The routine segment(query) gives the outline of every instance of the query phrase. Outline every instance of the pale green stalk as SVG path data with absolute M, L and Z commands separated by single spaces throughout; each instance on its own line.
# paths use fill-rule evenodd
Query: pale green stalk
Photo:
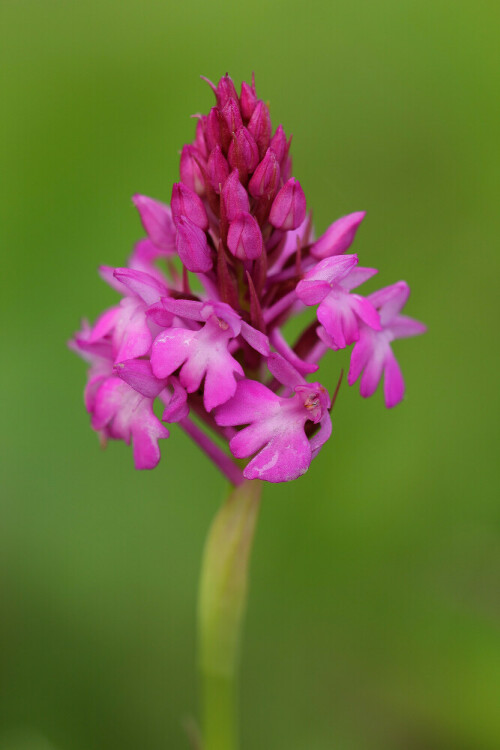
M 198 619 L 199 629 L 199 662 L 201 678 L 203 717 L 203 750 L 238 750 L 237 701 L 237 676 L 241 630 L 246 605 L 249 561 L 263 484 L 258 480 L 244 482 L 233 490 L 213 521 L 206 543 L 203 557 L 200 586 Z

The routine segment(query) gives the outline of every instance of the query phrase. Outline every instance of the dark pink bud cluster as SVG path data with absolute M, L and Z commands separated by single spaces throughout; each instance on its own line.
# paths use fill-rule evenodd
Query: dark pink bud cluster
M 180 181 L 172 186 L 170 206 L 139 194 L 133 198 L 147 236 L 137 243 L 126 269 L 101 268 L 102 276 L 123 296 L 120 304 L 107 310 L 92 328 L 86 324 L 70 345 L 91 363 L 85 401 L 93 426 L 103 437 L 133 442 L 136 467 L 151 468 L 159 461 L 158 439 L 169 437 L 164 423 L 177 422 L 203 449 L 232 482 L 258 478 L 273 482 L 289 481 L 303 474 L 331 433 L 331 408 L 335 399 L 321 383 L 305 380 L 318 369 L 323 354 L 353 345 L 348 381 L 352 385 L 361 375 L 361 395 L 372 396 L 383 375 L 386 405 L 392 407 L 402 399 L 405 386 L 390 344 L 394 339 L 424 332 L 424 325 L 400 314 L 410 290 L 403 281 L 364 297 L 352 291 L 375 274 L 376 269 L 359 267 L 357 255 L 347 253 L 365 213 L 357 212 L 337 220 L 316 240 L 301 184 L 292 174 L 289 139 L 280 124 L 274 131 L 268 106 L 257 97 L 254 81 L 242 84 L 240 96 L 228 74 L 212 87 L 217 102 L 207 115 L 198 115 L 194 142 L 183 147 L 180 158 Z M 291 344 L 281 330 L 288 319 L 308 306 L 317 306 L 317 319 Z M 230 453 L 224 451 L 210 438 L 213 432 L 227 440 Z M 164 407 L 161 419 L 156 416 L 152 405 L 158 398 Z M 190 418 L 192 413 L 203 421 L 205 430 Z M 233 458 L 246 460 L 243 471 Z

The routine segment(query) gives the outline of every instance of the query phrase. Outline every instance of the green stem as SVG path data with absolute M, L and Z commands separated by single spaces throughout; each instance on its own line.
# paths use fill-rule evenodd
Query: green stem
M 239 657 L 239 647 L 242 623 L 246 604 L 249 560 L 260 503 L 262 482 L 255 480 L 245 482 L 233 490 L 213 521 L 205 546 L 200 584 L 198 620 L 199 626 L 199 662 L 202 686 L 203 722 L 203 750 L 237 750 L 238 745 L 236 679 Z

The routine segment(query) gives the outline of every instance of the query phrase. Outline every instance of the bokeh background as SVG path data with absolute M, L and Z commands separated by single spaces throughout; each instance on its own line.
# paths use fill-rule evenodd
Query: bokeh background
M 270 101 L 272 120 L 293 134 L 294 175 L 302 181 L 319 232 L 344 213 L 364 209 L 369 212 L 354 244 L 363 264 L 380 267 L 379 284 L 408 279 L 413 291 L 407 313 L 428 322 L 427 336 L 395 345 L 407 382 L 407 400 L 389 413 L 379 393 L 367 402 L 344 384 L 334 412 L 334 435 L 305 477 L 287 486 L 267 486 L 255 548 L 242 669 L 242 745 L 244 750 L 497 750 L 500 746 L 500 557 L 498 484 L 499 64 L 497 3 L 436 0 L 225 2 L 0 0 L 0 101 L 2 392 L 0 536 L 0 750 L 159 750 L 188 748 L 183 722 L 198 712 L 195 667 L 195 603 L 204 534 L 226 490 L 223 478 L 174 426 L 156 471 L 135 473 L 129 448 L 116 443 L 101 451 L 81 402 L 86 368 L 65 346 L 83 315 L 92 319 L 116 297 L 96 276 L 97 264 L 122 265 L 142 231 L 129 197 L 138 191 L 167 201 L 178 174 L 178 152 L 195 130 L 189 114 L 212 107 L 212 94 L 199 74 L 215 79 L 228 70 L 238 85 L 255 70 L 259 95 Z M 347 360 L 342 353 L 326 358 L 322 380 L 333 384 Z

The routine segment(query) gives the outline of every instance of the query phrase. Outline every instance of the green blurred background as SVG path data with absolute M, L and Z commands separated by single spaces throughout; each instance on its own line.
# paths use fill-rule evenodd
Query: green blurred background
M 497 750 L 500 746 L 500 554 L 497 486 L 498 358 L 499 52 L 497 3 L 432 0 L 237 2 L 1 0 L 0 228 L 2 252 L 2 398 L 0 542 L 0 750 L 156 750 L 188 748 L 182 721 L 198 712 L 195 667 L 195 600 L 201 552 L 206 530 L 225 491 L 224 479 L 174 426 L 156 471 L 135 473 L 130 449 L 114 442 L 101 452 L 81 402 L 86 368 L 65 346 L 83 315 L 92 319 L 116 297 L 96 276 L 97 264 L 122 265 L 142 231 L 129 197 L 136 191 L 168 201 L 182 144 L 194 137 L 191 113 L 209 110 L 213 96 L 199 74 L 215 79 L 228 70 L 238 85 L 255 70 L 259 95 L 270 102 L 273 121 L 293 133 L 294 174 L 302 181 L 319 232 L 340 215 L 363 208 L 369 213 L 354 245 L 364 265 L 377 265 L 382 286 L 404 277 L 414 289 L 407 312 L 429 323 L 427 336 L 395 345 L 408 384 L 406 401 L 388 413 L 379 394 L 366 402 L 344 384 L 334 412 L 334 435 L 306 477 L 285 486 L 267 486 L 254 554 L 242 673 L 242 750 Z M 326 359 L 321 379 L 332 386 L 347 358 L 341 353 Z

